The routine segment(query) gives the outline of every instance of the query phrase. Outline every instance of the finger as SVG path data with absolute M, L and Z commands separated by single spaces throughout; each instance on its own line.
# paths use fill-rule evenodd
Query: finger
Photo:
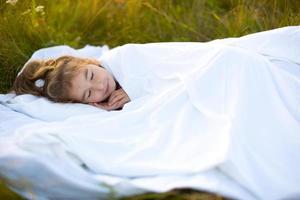
M 122 108 L 124 105 L 125 104 L 124 99 L 122 100 L 117 103 L 117 107 L 120 108 Z
M 114 102 L 115 100 L 114 99 L 118 97 L 118 96 L 122 94 L 119 90 L 115 91 L 114 92 L 109 98 L 108 102 Z
M 120 89 L 118 93 L 116 93 L 116 95 L 111 97 L 109 102 L 113 103 L 118 101 L 123 98 L 126 98 L 128 103 L 130 101 L 129 96 L 124 92 L 125 91 Z
M 118 95 L 113 98 L 109 101 L 108 100 L 108 105 L 112 105 L 124 98 L 124 96 L 120 94 L 121 95 Z
M 111 106 L 112 108 L 117 109 L 120 107 L 119 104 L 121 102 L 117 101 L 119 102 L 116 102 L 112 105 Z
M 116 102 L 115 102 L 114 106 L 116 106 L 118 108 L 123 107 L 125 103 L 126 104 L 128 101 L 129 100 L 125 97 L 123 97 L 123 98 Z
M 121 91 L 120 90 L 117 90 L 113 91 L 110 97 L 114 97 L 116 95 L 120 94 Z
M 120 99 L 119 103 L 120 101 L 122 105 L 123 103 L 123 105 L 131 101 L 130 100 L 127 96 L 125 96 L 121 99 Z

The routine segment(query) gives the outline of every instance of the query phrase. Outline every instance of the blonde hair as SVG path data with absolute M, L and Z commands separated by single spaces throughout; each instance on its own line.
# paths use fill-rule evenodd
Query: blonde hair
M 97 60 L 81 58 L 77 57 L 69 56 L 63 56 L 56 59 L 42 60 L 37 60 L 29 62 L 24 68 L 24 69 L 15 80 L 13 85 L 13 89 L 17 95 L 24 94 L 30 94 L 38 96 L 43 96 L 48 98 L 53 101 L 58 102 L 76 102 L 70 98 L 70 93 L 71 83 L 72 79 L 76 76 L 80 69 L 84 68 L 88 64 L 92 64 L 99 65 L 99 62 Z M 35 82 L 40 79 L 44 80 L 44 84 L 42 87 L 38 87 Z

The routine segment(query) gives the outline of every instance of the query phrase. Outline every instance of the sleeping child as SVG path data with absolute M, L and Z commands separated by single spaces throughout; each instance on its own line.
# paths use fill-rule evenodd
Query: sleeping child
M 87 103 L 106 110 L 113 110 L 122 108 L 124 104 L 130 101 L 129 97 L 111 74 L 104 68 L 100 64 L 96 59 L 89 59 L 70 56 L 62 56 L 56 59 L 43 60 L 39 60 L 32 61 L 27 64 L 22 72 L 16 79 L 14 83 L 13 88 L 17 95 L 22 94 L 31 94 L 39 96 L 44 96 L 56 102 L 72 102 Z
M 258 199 L 299 199 L 300 161 L 300 100 L 300 26 L 293 26 L 253 34 L 239 38 L 231 38 L 216 40 L 204 43 L 200 42 L 181 42 L 138 44 L 128 44 L 111 49 L 96 60 L 65 56 L 52 60 L 30 61 L 17 78 L 13 88 L 17 94 L 28 93 L 46 97 L 57 102 L 76 102 L 87 103 L 108 110 L 122 109 L 122 112 L 101 112 L 91 115 L 73 116 L 68 119 L 52 123 L 40 123 L 20 129 L 20 143 L 25 148 L 38 153 L 49 152 L 45 144 L 49 144 L 52 149 L 53 140 L 57 142 L 64 151 L 53 151 L 53 157 L 59 152 L 71 152 L 94 173 L 133 178 L 140 177 L 195 174 L 216 168 L 249 191 Z M 37 148 L 37 141 L 42 141 Z

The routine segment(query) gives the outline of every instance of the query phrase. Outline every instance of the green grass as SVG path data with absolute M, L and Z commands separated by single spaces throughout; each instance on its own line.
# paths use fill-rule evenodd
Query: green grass
M 14 193 L 8 189 L 7 188 L 4 183 L 3 180 L 2 182 L 0 178 L 0 199 L 7 200 L 22 200 L 22 198 L 15 193 Z
M 300 1 L 296 0 L 126 0 L 47 0 L 20 0 L 14 5 L 10 5 L 4 0 L 0 0 L 0 93 L 5 93 L 9 90 L 18 71 L 35 50 L 40 48 L 63 44 L 69 45 L 75 48 L 80 48 L 87 44 L 98 45 L 106 44 L 113 47 L 127 43 L 138 43 L 172 41 L 207 41 L 219 38 L 230 37 L 235 37 L 251 33 L 284 26 L 300 24 Z M 178 192 L 172 199 L 209 199 L 207 197 L 201 197 L 204 193 L 195 196 L 191 194 L 186 194 Z M 162 196 L 146 196 L 136 197 L 131 199 L 171 199 L 160 194 Z M 0 195 L 4 194 L 7 189 L 0 189 Z M 36 10 L 36 6 L 44 6 L 42 10 Z M 208 195 L 213 199 L 213 195 Z M 0 197 L 0 199 L 8 199 Z

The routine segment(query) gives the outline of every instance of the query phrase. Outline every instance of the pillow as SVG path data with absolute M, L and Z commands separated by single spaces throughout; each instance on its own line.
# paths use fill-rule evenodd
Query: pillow
M 39 120 L 52 122 L 53 121 L 61 121 L 73 116 L 98 113 L 100 112 L 104 112 L 104 110 L 87 104 L 75 103 L 56 103 L 51 101 L 44 97 L 39 97 L 29 94 L 19 95 L 7 94 L 12 97 L 7 101 L 3 102 L 1 96 L 0 97 L 0 101 L 6 106 L 10 108 L 15 111 L 25 114 L 31 117 Z
M 74 103 L 55 103 L 51 101 L 44 97 L 40 97 L 28 94 L 20 95 L 17 96 L 13 93 L 8 93 L 10 94 L 0 95 L 0 103 L 16 111 L 27 115 L 33 118 L 38 119 L 45 121 L 59 121 L 64 120 L 75 115 L 77 116 L 80 115 L 93 114 L 99 112 L 105 112 L 105 110 L 86 104 Z M 81 49 L 76 50 L 66 45 L 61 45 L 63 46 L 58 46 L 41 49 L 35 52 L 32 56 L 28 61 L 28 62 L 34 59 L 45 59 L 56 58 L 63 55 L 71 55 L 81 57 L 85 57 L 98 59 L 104 52 L 108 51 L 108 46 L 101 47 L 88 45 Z M 25 68 L 23 67 L 19 73 Z

